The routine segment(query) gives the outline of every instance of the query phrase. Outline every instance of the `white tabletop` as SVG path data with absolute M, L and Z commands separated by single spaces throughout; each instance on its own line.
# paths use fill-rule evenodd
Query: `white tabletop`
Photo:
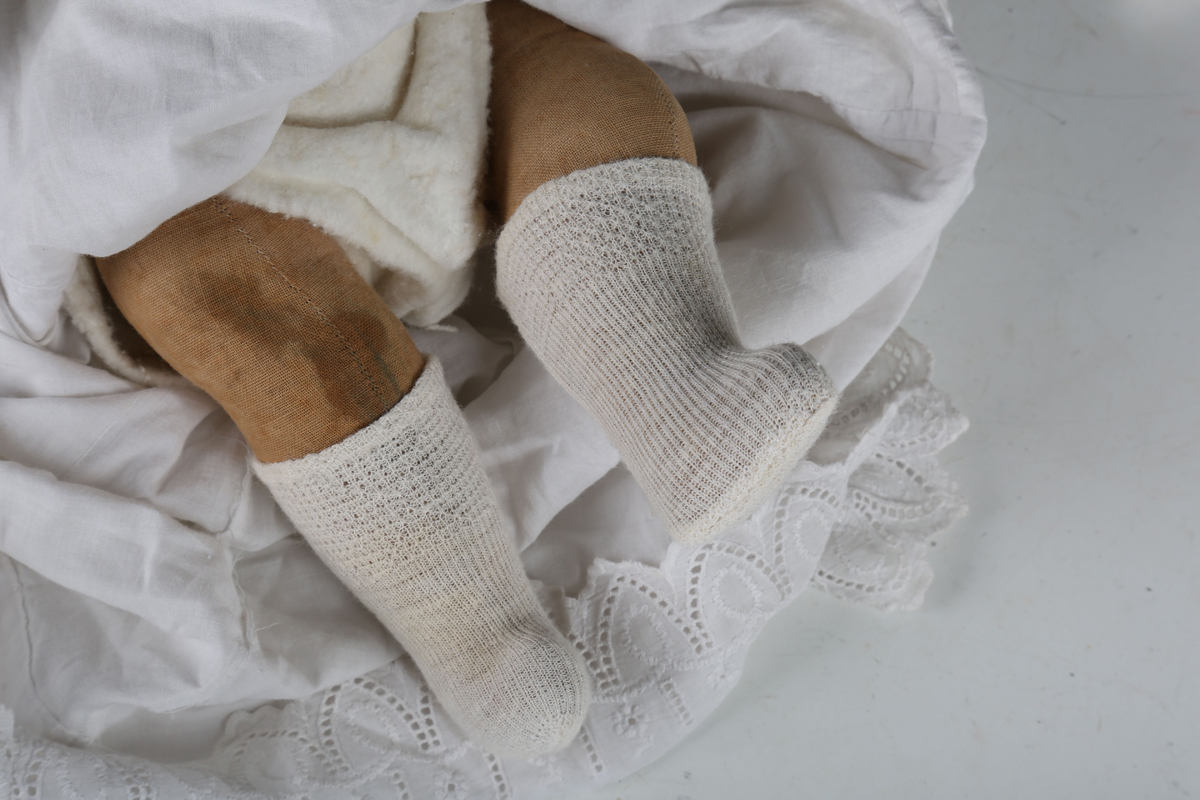
M 733 798 L 1168 798 L 1200 795 L 1200 355 L 1200 6 L 1192 0 L 962 0 L 952 6 L 963 45 L 980 70 L 992 121 L 975 193 L 948 229 L 925 288 L 904 324 L 936 354 L 935 380 L 971 418 L 972 428 L 944 457 L 972 504 L 972 514 L 936 544 L 936 579 L 920 612 L 890 616 L 848 606 L 813 591 L 773 620 L 752 651 L 741 684 L 721 708 L 673 753 L 624 781 L 570 800 L 727 800 Z

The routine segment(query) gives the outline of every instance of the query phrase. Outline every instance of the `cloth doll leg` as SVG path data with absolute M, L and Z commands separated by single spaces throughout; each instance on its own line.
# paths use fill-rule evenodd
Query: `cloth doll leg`
M 506 222 L 497 244 L 497 291 L 523 336 L 549 370 L 602 425 L 673 535 L 683 542 L 702 542 L 752 513 L 779 484 L 819 436 L 836 403 L 835 390 L 823 369 L 797 344 L 784 344 L 754 351 L 742 346 L 715 250 L 710 199 L 681 108 L 653 71 L 636 59 L 515 0 L 493 0 L 487 5 L 493 41 L 492 191 Z
M 590 686 L 582 658 L 552 624 L 534 596 L 505 528 L 466 424 L 445 383 L 440 364 L 419 354 L 401 323 L 355 271 L 331 238 L 310 224 L 216 197 L 180 213 L 129 250 L 96 261 L 103 281 L 126 318 L 168 363 L 211 395 L 230 413 L 255 453 L 254 469 L 317 554 L 403 644 L 448 712 L 475 740 L 497 753 L 528 756 L 559 750 L 577 734 L 590 700 Z

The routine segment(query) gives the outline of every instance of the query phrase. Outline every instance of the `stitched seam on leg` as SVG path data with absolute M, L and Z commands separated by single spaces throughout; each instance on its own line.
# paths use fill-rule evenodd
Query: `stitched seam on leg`
M 297 286 L 275 265 L 267 254 L 255 243 L 253 239 L 236 221 L 226 205 L 215 196 L 212 200 L 214 205 L 231 223 L 263 260 L 318 316 L 321 320 L 334 334 L 357 364 L 362 374 L 377 397 L 383 400 L 383 394 L 354 348 L 348 342 L 337 326 L 333 324 L 315 302 L 301 289 Z
M 668 102 L 668 122 L 672 136 L 674 159 L 682 159 L 679 143 L 680 139 L 675 117 L 673 105 Z M 671 101 L 677 102 L 672 94 L 664 88 L 660 88 L 660 91 L 668 95 Z

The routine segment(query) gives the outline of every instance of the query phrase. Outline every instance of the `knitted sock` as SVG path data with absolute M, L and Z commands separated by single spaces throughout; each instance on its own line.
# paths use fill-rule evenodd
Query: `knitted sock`
M 594 167 L 546 183 L 528 195 L 503 230 L 497 245 L 497 290 L 525 339 L 560 383 L 599 421 L 676 539 L 690 543 L 706 540 L 754 511 L 802 457 L 821 432 L 836 403 L 835 390 L 825 372 L 799 345 L 785 344 L 752 351 L 741 346 L 729 295 L 718 266 L 707 186 L 700 170 L 678 159 L 636 159 Z
M 432 357 L 411 392 L 381 419 L 326 450 L 290 461 L 254 465 L 258 475 L 324 561 L 394 634 L 414 660 L 446 710 L 476 740 L 498 754 L 532 757 L 565 747 L 578 732 L 591 699 L 589 681 L 581 656 L 554 627 L 534 596 L 505 529 L 464 419 L 446 386 L 439 362 Z

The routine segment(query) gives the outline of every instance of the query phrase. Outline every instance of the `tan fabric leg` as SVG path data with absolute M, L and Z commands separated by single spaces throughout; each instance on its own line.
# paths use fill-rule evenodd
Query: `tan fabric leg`
M 504 222 L 508 220 L 525 197 L 542 184 L 578 170 L 627 159 L 653 157 L 680 159 L 696 165 L 695 150 L 686 117 L 672 94 L 652 70 L 636 58 L 517 0 L 492 0 L 487 5 L 493 52 L 493 65 L 490 107 L 492 128 L 490 188 Z
M 273 463 L 315 453 L 346 438 L 383 415 L 409 391 L 425 364 L 400 321 L 355 271 L 335 242 L 312 224 L 217 197 L 194 206 L 166 222 L 134 246 L 113 256 L 95 259 L 102 279 L 118 308 L 138 332 L 175 369 L 213 397 L 230 414 L 260 461 Z

